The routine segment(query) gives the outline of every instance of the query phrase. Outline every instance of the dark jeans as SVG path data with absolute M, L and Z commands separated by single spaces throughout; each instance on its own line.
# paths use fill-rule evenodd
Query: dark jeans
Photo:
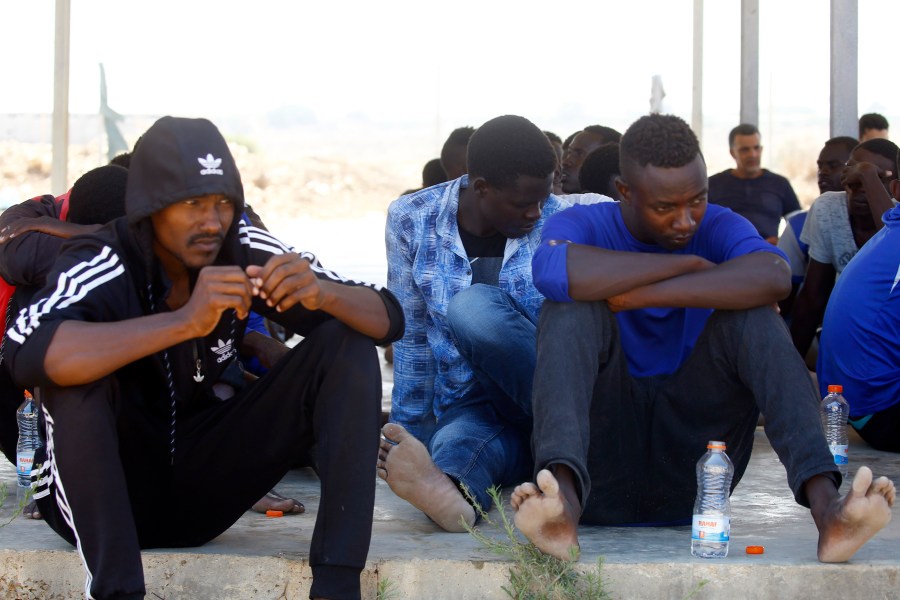
M 537 362 L 534 386 L 534 448 L 536 470 L 558 463 L 571 467 L 578 478 L 583 508 L 582 522 L 589 524 L 669 524 L 690 522 L 696 491 L 695 467 L 709 440 L 724 440 L 736 470 L 732 489 L 739 481 L 749 461 L 759 411 L 765 415 L 767 436 L 787 470 L 789 484 L 797 501 L 808 507 L 802 484 L 816 474 L 831 474 L 837 485 L 841 482 L 822 431 L 818 413 L 818 395 L 780 317 L 771 308 L 713 312 L 687 361 L 672 375 L 635 378 L 629 373 L 616 319 L 606 303 L 558 303 L 547 301 L 543 307 L 538 329 Z
M 333 598 L 360 598 L 359 576 L 367 557 L 372 527 L 381 391 L 379 366 L 372 341 L 334 320 L 321 324 L 263 377 L 231 399 L 178 419 L 175 456 L 170 456 L 168 415 L 156 407 L 169 400 L 152 398 L 145 404 L 135 386 L 112 375 L 87 385 L 44 389 L 48 460 L 40 475 L 53 481 L 38 482 L 39 508 L 50 526 L 79 549 L 86 568 L 92 598 L 143 598 L 144 590 L 140 548 L 196 546 L 208 542 L 229 528 L 251 505 L 277 484 L 299 456 L 315 441 L 321 498 L 308 558 L 314 575 L 312 595 Z M 190 499 L 201 499 L 196 507 Z

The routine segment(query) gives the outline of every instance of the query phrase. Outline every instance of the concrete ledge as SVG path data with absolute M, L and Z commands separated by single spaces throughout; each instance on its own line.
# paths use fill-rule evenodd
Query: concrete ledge
M 900 520 L 894 521 L 845 565 L 823 565 L 816 560 L 816 531 L 808 511 L 793 502 L 782 467 L 759 429 L 751 465 L 732 498 L 733 516 L 731 554 L 724 560 L 693 559 L 690 554 L 689 527 L 643 528 L 581 528 L 582 568 L 592 568 L 601 556 L 608 590 L 614 598 L 683 599 L 696 590 L 702 581 L 708 582 L 691 597 L 698 600 L 748 598 L 900 598 Z M 248 512 L 227 532 L 202 548 L 145 551 L 143 557 L 149 599 L 307 599 L 312 576 L 306 558 L 319 500 L 318 481 L 310 471 L 291 471 L 278 487 L 280 492 L 303 499 L 308 513 L 273 520 Z M 383 482 L 378 481 L 373 539 L 368 563 L 362 577 L 364 598 L 375 599 L 379 579 L 391 582 L 394 599 L 503 599 L 509 565 L 484 551 L 470 535 L 444 533 L 420 513 L 397 498 Z M 0 598 L 61 599 L 83 598 L 84 571 L 76 552 L 42 523 L 18 519 L 0 530 Z M 851 460 L 900 482 L 900 455 L 875 452 L 856 439 L 851 441 Z M 745 555 L 743 548 L 750 544 L 766 546 L 762 556 Z M 0 466 L 0 480 L 14 484 L 12 467 Z M 0 523 L 8 519 L 10 508 L 0 509 Z

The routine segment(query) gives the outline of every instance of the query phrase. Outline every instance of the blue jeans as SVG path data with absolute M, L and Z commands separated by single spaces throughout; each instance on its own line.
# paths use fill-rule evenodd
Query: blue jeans
M 533 466 L 530 448 L 532 421 L 531 395 L 535 361 L 536 323 L 524 308 L 507 293 L 493 286 L 476 284 L 458 293 L 449 303 L 447 314 L 450 329 L 461 355 L 467 360 L 474 373 L 476 382 L 440 419 L 428 445 L 433 460 L 442 471 L 469 490 L 477 503 L 486 510 L 490 510 L 490 498 L 486 490 L 494 485 L 507 485 L 525 480 L 530 476 Z

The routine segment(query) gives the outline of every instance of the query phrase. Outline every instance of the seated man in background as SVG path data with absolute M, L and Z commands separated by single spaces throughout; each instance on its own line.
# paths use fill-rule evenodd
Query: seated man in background
M 679 117 L 654 114 L 641 118 L 630 127 L 620 142 L 622 202 L 572 207 L 547 222 L 533 264 L 535 284 L 547 297 L 539 322 L 533 404 L 536 483 L 518 485 L 511 498 L 517 527 L 542 551 L 566 560 L 578 545 L 577 524 L 622 525 L 670 525 L 690 523 L 697 488 L 695 466 L 709 440 L 724 440 L 736 469 L 731 489 L 738 484 L 748 464 L 759 414 L 765 414 L 765 433 L 784 465 L 795 500 L 810 508 L 819 531 L 818 557 L 825 562 L 844 561 L 890 520 L 895 491 L 887 477 L 874 480 L 867 466 L 857 472 L 851 491 L 842 500 L 837 492 L 841 480 L 819 423 L 819 397 L 773 305 L 790 290 L 789 268 L 778 248 L 764 241 L 745 218 L 707 202 L 707 171 L 696 136 Z
M 790 183 L 786 178 L 761 167 L 762 145 L 758 128 L 752 124 L 741 124 L 730 131 L 729 138 L 729 151 L 737 166 L 709 177 L 709 202 L 727 207 L 749 220 L 762 237 L 773 244 L 777 243 L 779 226 L 782 217 L 800 209 L 800 204 Z
M 6 343 L 5 326 L 20 309 L 30 304 L 32 296 L 43 286 L 65 240 L 76 235 L 95 232 L 105 223 L 123 215 L 127 170 L 118 166 L 108 165 L 91 170 L 78 178 L 64 200 L 47 195 L 34 198 L 8 208 L 0 216 L 0 274 L 10 299 L 3 307 L 3 328 L 0 332 L 0 447 L 9 461 L 15 464 L 18 433 L 16 410 L 23 400 L 23 388 L 13 383 L 3 349 Z M 40 518 L 40 513 L 32 502 L 23 513 L 30 518 Z
M 889 122 L 883 115 L 876 113 L 868 113 L 861 116 L 859 120 L 859 141 L 862 142 L 878 138 L 889 139 Z
M 519 116 L 501 116 L 489 121 L 476 130 L 468 144 L 468 175 L 396 200 L 389 206 L 386 230 L 389 287 L 403 305 L 407 326 L 405 337 L 394 345 L 394 385 L 390 422 L 384 426 L 378 474 L 395 492 L 448 531 L 464 531 L 461 519 L 473 525 L 477 513 L 462 491 L 465 486 L 480 506 L 489 509 L 488 488 L 515 482 L 530 473 L 531 389 L 534 365 L 535 325 L 543 297 L 533 286 L 530 263 L 545 219 L 564 205 L 550 193 L 557 158 L 546 136 L 533 123 Z
M 237 218 L 244 210 L 243 187 L 230 150 L 220 132 L 207 120 L 163 117 L 145 133 L 131 160 L 126 192 L 126 218 L 113 221 L 95 234 L 74 238 L 63 251 L 31 305 L 20 311 L 8 333 L 7 354 L 15 379 L 25 385 L 42 385 L 47 445 L 35 496 L 48 525 L 78 549 L 87 572 L 86 594 L 97 599 L 143 597 L 145 590 L 140 548 L 198 546 L 221 534 L 284 475 L 299 455 L 314 442 L 322 493 L 309 559 L 314 578 L 310 595 L 314 598 L 360 598 L 359 575 L 366 561 L 371 534 L 381 390 L 380 372 L 373 342 L 392 342 L 403 333 L 402 309 L 384 288 L 349 281 L 321 268 L 312 254 L 298 254 L 271 235 Z M 306 337 L 264 376 L 251 384 L 229 376 L 251 309 Z M 184 497 L 216 497 L 203 511 L 184 510 Z
M 573 135 L 571 141 L 566 145 L 561 164 L 561 189 L 563 194 L 579 194 L 584 190 L 579 179 L 579 173 L 584 160 L 593 151 L 603 145 L 610 143 L 618 143 L 622 135 L 617 131 L 609 127 L 600 125 L 590 125 Z
M 579 179 L 583 192 L 599 194 L 614 200 L 622 200 L 616 187 L 615 182 L 619 175 L 619 143 L 610 143 L 599 147 L 590 153 L 585 159 L 579 172 Z
M 795 346 L 802 356 L 806 356 L 818 328 L 822 321 L 831 291 L 843 270 L 857 252 L 883 225 L 881 216 L 894 206 L 888 189 L 891 182 L 897 180 L 895 164 L 898 147 L 888 140 L 878 138 L 861 143 L 852 151 L 846 167 L 842 170 L 842 181 L 845 191 L 825 193 L 814 201 L 800 237 L 801 242 L 808 244 L 810 257 L 803 286 L 798 293 L 794 306 L 790 329 Z
M 845 397 L 850 405 L 850 423 L 867 443 L 880 450 L 900 453 L 900 320 L 900 207 L 895 207 L 883 216 L 883 227 L 859 251 L 849 263 L 832 291 L 825 315 L 818 358 L 817 375 L 822 395 L 829 383 L 843 385 Z M 900 183 L 895 179 L 891 184 L 894 197 L 900 197 Z M 900 170 L 900 155 L 893 170 Z
M 804 280 L 809 259 L 808 244 L 799 240 L 808 214 L 807 210 L 799 210 L 785 216 L 787 225 L 779 239 L 777 245 L 788 257 L 792 273 L 792 287 L 791 294 L 779 303 L 782 316 L 787 322 L 791 321 L 794 302 L 798 291 Z M 821 150 L 817 160 L 817 181 L 820 194 L 828 192 L 842 192 L 841 175 L 853 149 L 859 142 L 852 137 L 842 136 L 829 139 Z

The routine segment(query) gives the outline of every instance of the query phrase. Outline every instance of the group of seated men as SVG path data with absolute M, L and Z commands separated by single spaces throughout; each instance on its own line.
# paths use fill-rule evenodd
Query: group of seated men
M 308 559 L 314 575 L 310 598 L 357 598 L 371 536 L 376 472 L 394 491 L 448 531 L 459 531 L 489 507 L 488 487 L 517 484 L 511 499 L 518 528 L 543 552 L 566 559 L 578 548 L 578 524 L 672 525 L 689 523 L 696 487 L 694 465 L 710 439 L 726 441 L 739 481 L 747 466 L 759 415 L 764 414 L 766 434 L 784 464 L 794 498 L 810 510 L 819 533 L 818 556 L 823 562 L 845 562 L 890 520 L 895 485 L 861 466 L 846 494 L 819 423 L 818 393 L 774 305 L 791 291 L 791 269 L 784 254 L 735 211 L 711 203 L 705 161 L 691 128 L 675 116 L 651 115 L 637 120 L 618 140 L 619 169 L 612 181 L 618 200 L 581 196 L 565 169 L 579 145 L 613 130 L 575 136 L 561 159 L 546 134 L 522 116 L 502 116 L 486 122 L 468 136 L 464 174 L 403 196 L 390 205 L 386 227 L 387 287 L 345 279 L 250 222 L 235 161 L 218 129 L 206 119 L 161 118 L 143 135 L 126 172 L 124 217 L 66 241 L 40 287 L 8 320 L 2 358 L 17 385 L 40 388 L 45 442 L 34 473 L 38 508 L 52 529 L 78 548 L 87 570 L 86 595 L 96 598 L 141 598 L 145 593 L 140 549 L 199 545 L 218 536 L 308 453 L 321 481 L 321 500 Z M 242 376 L 237 359 L 252 311 L 304 337 L 257 379 Z M 380 428 L 380 375 L 375 346 L 394 343 L 394 389 L 390 422 Z M 218 500 L 201 511 L 184 511 L 183 498 L 212 495 Z M 0 247 L 36 230 L 0 231 Z M 880 231 L 870 242 L 890 243 Z

